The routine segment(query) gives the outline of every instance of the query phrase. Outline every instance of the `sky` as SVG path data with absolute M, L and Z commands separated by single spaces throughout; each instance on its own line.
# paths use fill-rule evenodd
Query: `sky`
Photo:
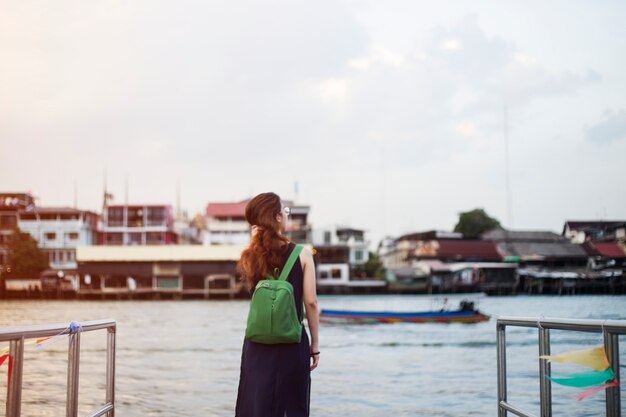
M 192 214 L 204 211 L 207 202 L 238 201 L 268 190 L 311 207 L 310 220 L 314 227 L 336 224 L 366 229 L 374 245 L 382 236 L 434 229 L 452 230 L 460 212 L 482 207 L 509 229 L 551 230 L 559 233 L 566 219 L 626 219 L 626 94 L 626 3 L 618 1 L 344 1 L 152 0 L 68 1 L 0 0 L 0 192 L 31 191 L 42 206 L 73 206 L 75 197 L 79 208 L 100 211 L 105 181 L 117 202 L 177 204 L 177 183 L 182 208 Z

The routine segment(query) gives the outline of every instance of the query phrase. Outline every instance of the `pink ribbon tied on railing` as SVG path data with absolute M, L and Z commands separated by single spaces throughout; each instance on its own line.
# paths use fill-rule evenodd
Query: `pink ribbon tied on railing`
M 10 388 L 11 378 L 13 363 L 13 356 L 9 354 L 4 354 L 0 356 L 0 368 L 8 358 L 8 367 L 7 386 L 7 390 L 11 389 Z

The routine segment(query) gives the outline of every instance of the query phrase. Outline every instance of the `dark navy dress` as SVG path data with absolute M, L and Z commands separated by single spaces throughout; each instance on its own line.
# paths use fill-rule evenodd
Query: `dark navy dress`
M 240 377 L 236 407 L 236 417 L 298 417 L 309 416 L 310 388 L 310 353 L 309 338 L 303 325 L 302 335 L 300 343 L 278 344 L 262 344 L 244 340 L 242 352 Z M 303 270 L 299 257 L 295 263 L 287 279 L 293 285 L 295 302 L 299 317 L 303 317 Z M 289 243 L 283 256 L 283 265 L 294 247 L 295 243 Z

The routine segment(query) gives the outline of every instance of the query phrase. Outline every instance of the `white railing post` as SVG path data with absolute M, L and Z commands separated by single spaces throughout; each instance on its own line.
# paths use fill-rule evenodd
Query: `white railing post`
M 501 402 L 506 402 L 507 398 L 506 369 L 506 326 L 497 324 L 497 367 L 498 383 L 497 387 L 498 405 L 498 417 L 507 417 L 507 410 L 500 406 Z
M 603 330 L 605 348 L 610 365 L 614 372 L 616 381 L 620 381 L 619 344 L 619 335 Z M 617 417 L 621 416 L 621 407 L 620 386 L 616 387 L 611 387 L 606 389 L 606 417 Z
M 506 326 L 526 327 L 539 329 L 539 355 L 550 355 L 550 336 L 549 329 L 583 332 L 603 333 L 605 351 L 616 380 L 620 382 L 619 345 L 619 335 L 626 335 L 626 321 L 622 320 L 552 319 L 545 318 L 539 319 L 527 317 L 499 317 L 496 325 L 497 337 L 497 345 L 498 407 L 498 417 L 506 417 L 507 411 L 519 416 L 529 417 L 531 414 L 514 406 L 506 401 L 506 355 L 505 332 Z M 551 417 L 552 413 L 551 384 L 545 377 L 550 374 L 551 368 L 549 362 L 540 360 L 540 403 L 541 417 Z M 606 396 L 606 417 L 619 417 L 621 413 L 621 400 L 619 387 L 610 387 L 605 390 Z
M 545 360 L 539 359 L 540 391 L 540 417 L 551 417 L 552 415 L 551 381 L 545 377 L 551 375 L 551 367 L 549 362 Z M 539 355 L 550 355 L 550 330 L 542 327 L 539 323 Z
M 72 322 L 69 326 L 65 323 L 24 326 L 0 327 L 0 342 L 10 342 L 9 353 L 11 362 L 10 383 L 7 388 L 6 417 L 20 417 L 21 409 L 22 377 L 25 339 L 32 339 L 58 337 L 69 334 L 66 417 L 77 417 L 78 413 L 80 349 L 81 333 L 86 332 L 106 329 L 108 333 L 107 337 L 106 404 L 91 413 L 86 417 L 114 416 L 115 366 L 115 345 L 116 321 L 109 319 L 80 322 L 82 323 Z
M 10 357 L 8 360 L 12 361 L 12 367 L 10 375 L 10 385 L 7 390 L 6 415 L 8 417 L 19 417 L 21 413 L 21 402 L 22 380 L 23 364 L 24 342 L 24 337 L 17 338 L 10 341 L 9 353 Z
M 107 413 L 107 417 L 114 417 L 115 389 L 115 359 L 116 327 L 110 327 L 107 331 L 107 358 L 106 381 L 106 396 L 105 400 L 106 404 L 110 404 L 114 407 Z
M 67 387 L 66 414 L 67 417 L 78 417 L 78 404 L 79 382 L 80 349 L 80 332 L 78 331 L 69 335 L 68 364 Z

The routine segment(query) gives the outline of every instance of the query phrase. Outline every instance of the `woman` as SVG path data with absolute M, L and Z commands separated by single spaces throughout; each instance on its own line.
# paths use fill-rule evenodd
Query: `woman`
M 242 349 L 241 369 L 236 409 L 236 417 L 294 417 L 309 416 L 310 386 L 310 372 L 317 367 L 319 361 L 318 334 L 319 324 L 314 263 L 311 252 L 305 248 L 300 254 L 287 279 L 293 286 L 296 309 L 299 317 L 302 317 L 302 307 L 304 303 L 311 341 L 304 328 L 300 343 L 272 344 L 263 344 L 245 340 Z M 242 254 L 238 266 L 238 270 L 247 283 L 252 293 L 257 282 L 277 268 L 282 269 L 295 244 L 283 236 L 290 208 L 283 206 L 279 196 L 273 193 L 262 193 L 250 200 L 246 207 L 245 216 L 252 229 L 250 245 Z

